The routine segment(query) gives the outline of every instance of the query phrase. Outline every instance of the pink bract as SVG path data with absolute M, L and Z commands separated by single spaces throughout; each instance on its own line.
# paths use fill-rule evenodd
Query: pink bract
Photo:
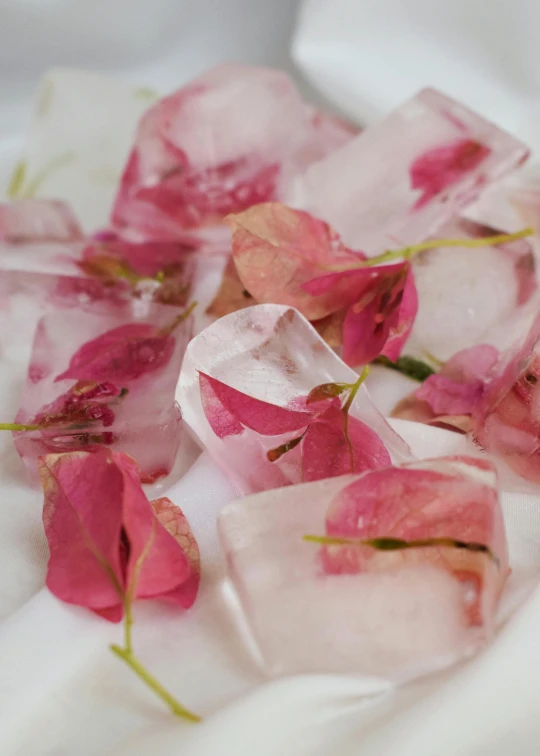
M 195 601 L 198 564 L 192 557 L 195 546 L 191 546 L 191 559 L 176 535 L 170 516 L 175 518 L 190 545 L 194 540 L 188 525 L 180 510 L 175 515 L 170 502 L 164 504 L 163 499 L 150 503 L 142 490 L 136 463 L 128 455 L 102 450 L 95 453 L 79 452 L 46 456 L 39 461 L 40 476 L 45 495 L 43 519 L 50 552 L 46 581 L 48 589 L 62 601 L 86 607 L 113 622 L 121 621 L 124 611 L 123 598 L 130 589 L 134 598 L 161 598 L 187 608 Z
M 21 406 L 16 418 L 16 423 L 41 426 L 37 430 L 18 431 L 14 433 L 16 447 L 26 466 L 31 479 L 35 478 L 36 457 L 50 452 L 97 450 L 104 445 L 127 452 L 137 459 L 145 481 L 151 481 L 168 473 L 173 464 L 182 434 L 181 416 L 174 399 L 174 392 L 185 349 L 191 335 L 191 319 L 181 323 L 172 332 L 164 335 L 171 322 L 171 308 L 153 305 L 144 323 L 134 323 L 130 307 L 89 311 L 71 311 L 68 319 L 63 312 L 49 314 L 41 320 L 37 330 Z M 141 369 L 127 358 L 134 350 L 125 351 L 125 342 L 120 336 L 140 335 L 142 328 L 144 339 L 135 343 L 148 349 L 147 334 L 152 333 L 151 347 L 157 344 L 161 349 L 150 351 L 157 356 L 154 362 L 145 361 Z M 91 359 L 73 359 L 73 355 L 86 355 L 88 344 L 92 344 Z M 71 362 L 71 368 L 59 376 L 59 370 Z M 105 351 L 96 349 L 105 339 Z M 108 395 L 104 396 L 103 387 L 109 386 Z M 108 338 L 113 332 L 114 340 Z
M 218 529 L 227 560 L 229 576 L 266 671 L 274 675 L 313 673 L 372 675 L 400 682 L 443 668 L 477 651 L 493 635 L 498 602 L 509 571 L 504 524 L 498 499 L 496 475 L 490 464 L 476 458 L 454 457 L 418 462 L 399 468 L 378 469 L 359 475 L 348 475 L 265 492 L 234 502 L 223 509 L 218 519 Z M 305 535 L 368 539 L 451 539 L 440 544 L 385 550 L 359 545 L 306 543 Z
M 343 426 L 326 414 L 328 403 L 306 404 L 306 397 L 316 385 L 329 382 L 354 383 L 359 376 L 338 358 L 297 311 L 278 305 L 258 305 L 226 316 L 207 328 L 192 340 L 186 352 L 177 393 L 185 419 L 219 465 L 225 469 L 240 492 L 249 493 L 301 481 L 304 475 L 312 476 L 318 460 L 327 455 L 325 464 L 337 474 L 345 467 L 342 439 Z M 361 387 L 351 408 L 350 427 L 356 461 L 367 466 L 387 464 L 390 457 L 395 461 L 409 458 L 410 452 L 402 440 L 389 427 L 373 405 L 365 388 Z M 306 461 L 301 441 L 271 463 L 266 454 L 298 438 L 307 427 L 306 444 L 310 451 Z M 324 448 L 324 436 L 318 427 L 308 430 L 311 423 L 327 425 L 324 430 L 339 440 Z
M 426 89 L 401 106 L 379 123 L 369 127 L 341 148 L 308 168 L 285 197 L 286 202 L 309 211 L 329 222 L 343 238 L 345 243 L 372 256 L 386 250 L 409 246 L 438 233 L 439 229 L 464 207 L 475 199 L 486 186 L 510 172 L 527 158 L 528 150 L 515 139 L 459 103 L 434 90 Z

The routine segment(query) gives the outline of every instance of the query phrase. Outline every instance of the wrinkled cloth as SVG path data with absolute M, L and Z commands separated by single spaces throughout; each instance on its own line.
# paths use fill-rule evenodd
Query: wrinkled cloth
M 184 460 L 167 495 L 183 507 L 200 545 L 203 568 L 201 592 L 193 609 L 184 614 L 158 604 L 135 606 L 134 644 L 143 662 L 182 702 L 206 718 L 198 727 L 174 719 L 163 706 L 106 648 L 121 639 L 121 630 L 78 608 L 62 605 L 43 588 L 48 551 L 41 523 L 41 495 L 28 487 L 9 433 L 0 436 L 0 478 L 3 484 L 0 521 L 0 753 L 10 756 L 182 756 L 331 756 L 381 756 L 537 756 L 540 731 L 537 714 L 540 704 L 540 588 L 535 588 L 484 653 L 458 667 L 395 691 L 378 679 L 319 676 L 266 680 L 254 663 L 231 614 L 223 560 L 215 529 L 216 513 L 237 495 L 233 487 L 204 452 L 185 473 L 199 452 L 185 441 Z M 534 145 L 540 138 L 540 82 L 536 63 L 540 8 L 531 0 L 498 3 L 419 0 L 308 0 L 303 6 L 292 50 L 297 64 L 331 102 L 366 124 L 426 85 L 435 86 L 473 106 Z M 292 0 L 204 0 L 194 5 L 185 0 L 97 0 L 51 0 L 47 3 L 5 0 L 0 11 L 0 185 L 3 189 L 20 148 L 36 80 L 51 65 L 77 65 L 118 74 L 139 85 L 167 91 L 221 60 L 231 59 L 293 67 L 287 52 L 297 3 Z M 540 567 L 540 498 L 507 492 L 502 499 L 511 542 Z M 29 345 L 0 343 L 0 420 L 10 420 L 19 399 Z M 419 457 L 466 452 L 466 440 L 457 434 L 400 421 L 396 426 Z M 373 397 L 385 413 L 411 388 L 401 376 L 388 376 L 381 368 L 369 378 Z

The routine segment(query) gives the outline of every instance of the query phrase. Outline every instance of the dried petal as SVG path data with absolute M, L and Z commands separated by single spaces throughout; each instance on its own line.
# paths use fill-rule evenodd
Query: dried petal
M 228 218 L 233 234 L 233 256 L 239 276 L 246 290 L 260 303 L 274 303 L 291 305 L 298 309 L 309 319 L 319 319 L 344 306 L 330 287 L 316 296 L 305 284 L 336 266 L 356 265 L 363 257 L 345 247 L 338 236 L 327 224 L 308 214 L 277 203 L 265 203 Z
M 201 569 L 199 548 L 188 521 L 180 508 L 165 496 L 150 502 L 156 516 L 161 525 L 172 535 L 182 548 L 189 561 L 192 573 L 190 578 L 181 586 L 174 591 L 175 596 L 186 609 L 194 603 L 199 587 Z

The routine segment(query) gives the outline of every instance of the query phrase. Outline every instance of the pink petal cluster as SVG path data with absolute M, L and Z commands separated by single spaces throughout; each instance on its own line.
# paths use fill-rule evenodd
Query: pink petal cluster
M 202 405 L 207 419 L 212 429 L 220 439 L 233 435 L 241 435 L 246 427 L 262 436 L 280 436 L 284 434 L 294 434 L 283 446 L 291 445 L 298 446 L 301 456 L 300 467 L 303 481 L 317 480 L 342 474 L 390 465 L 390 456 L 380 437 L 365 424 L 353 417 L 346 420 L 338 399 L 316 403 L 320 406 L 310 411 L 301 411 L 285 408 L 256 399 L 200 372 L 199 379 Z M 303 404 L 308 397 L 298 397 L 295 403 Z
M 123 618 L 126 598 L 135 599 L 159 598 L 185 608 L 192 606 L 197 593 L 200 569 L 198 547 L 183 512 L 166 498 L 149 502 L 142 489 L 137 464 L 130 456 L 105 450 L 92 453 L 79 451 L 67 454 L 52 454 L 39 459 L 39 472 L 45 495 L 43 520 L 50 551 L 46 582 L 50 591 L 62 601 L 86 607 L 110 621 L 118 622 Z
M 418 306 L 415 284 L 410 264 L 406 261 L 390 265 L 360 267 L 366 256 L 346 247 L 337 233 L 324 222 L 307 213 L 276 203 L 264 203 L 227 219 L 233 231 L 232 256 L 236 271 L 227 271 L 226 280 L 210 309 L 210 313 L 223 314 L 255 302 L 284 304 L 296 307 L 305 317 L 312 321 L 325 337 L 329 321 L 336 324 L 337 340 L 326 339 L 334 346 L 343 345 L 342 356 L 352 366 L 365 364 L 382 353 L 392 359 L 397 359 L 411 331 Z M 239 284 L 248 295 L 243 301 L 233 281 L 236 272 Z

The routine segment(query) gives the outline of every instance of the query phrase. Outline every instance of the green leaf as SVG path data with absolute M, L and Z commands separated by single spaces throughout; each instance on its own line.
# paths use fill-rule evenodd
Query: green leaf
M 421 383 L 436 372 L 432 367 L 425 362 L 415 358 L 407 356 L 400 357 L 396 362 L 393 362 L 383 355 L 381 355 L 374 360 L 374 364 L 379 364 L 401 373 L 406 376 Z

